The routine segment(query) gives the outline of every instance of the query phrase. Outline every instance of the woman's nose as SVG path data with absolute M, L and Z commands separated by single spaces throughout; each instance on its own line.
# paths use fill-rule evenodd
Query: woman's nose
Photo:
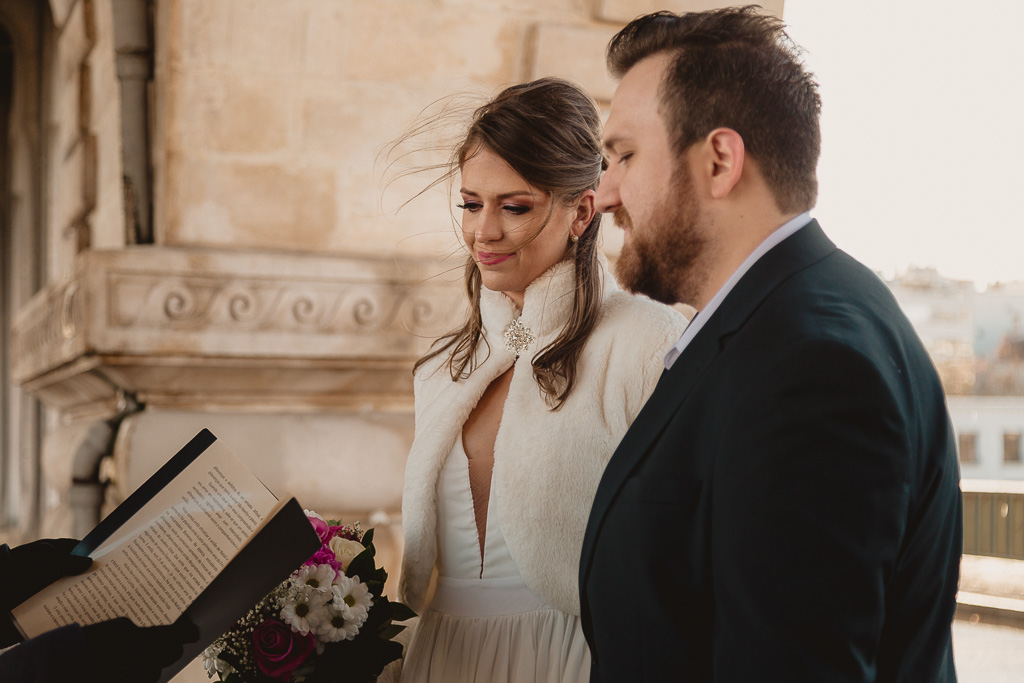
M 490 242 L 500 240 L 503 234 L 500 218 L 492 211 L 485 209 L 478 213 L 474 233 L 476 240 L 481 241 Z

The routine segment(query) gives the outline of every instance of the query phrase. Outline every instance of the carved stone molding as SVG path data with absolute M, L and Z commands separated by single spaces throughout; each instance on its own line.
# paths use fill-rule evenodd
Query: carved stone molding
M 47 403 L 63 409 L 83 409 L 116 399 L 119 391 L 133 392 L 146 403 L 196 407 L 214 405 L 270 407 L 274 409 L 406 405 L 411 398 L 411 365 L 435 337 L 449 329 L 461 308 L 461 287 L 438 277 L 442 266 L 410 261 L 157 247 L 136 247 L 114 251 L 86 251 L 79 255 L 72 280 L 40 291 L 15 317 L 12 341 L 14 378 Z

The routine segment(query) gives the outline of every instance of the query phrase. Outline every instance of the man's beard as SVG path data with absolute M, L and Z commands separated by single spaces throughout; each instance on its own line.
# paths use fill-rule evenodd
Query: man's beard
M 615 267 L 615 276 L 625 288 L 666 304 L 694 303 L 707 274 L 702 262 L 708 246 L 708 240 L 699 223 L 699 213 L 689 169 L 681 163 L 671 181 L 671 185 L 664 194 L 663 206 L 657 207 L 649 221 L 637 230 L 625 208 L 621 207 L 614 212 L 615 224 L 631 229 Z

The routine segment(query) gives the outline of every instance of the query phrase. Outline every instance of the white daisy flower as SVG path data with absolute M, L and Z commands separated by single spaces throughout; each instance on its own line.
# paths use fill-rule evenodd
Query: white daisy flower
M 293 591 L 285 601 L 279 617 L 295 631 L 304 635 L 314 630 L 327 615 L 324 606 L 333 596 L 331 592 L 316 590 L 307 586 Z
M 203 664 L 208 676 L 212 678 L 214 674 L 221 674 L 225 675 L 234 669 L 229 663 L 219 658 L 219 655 L 224 647 L 223 643 L 217 644 L 215 643 L 205 649 L 202 653 Z
M 345 612 L 347 617 L 355 621 L 359 627 L 365 622 L 369 611 L 373 604 L 372 597 L 366 584 L 360 582 L 358 576 L 350 577 L 340 575 L 332 587 L 333 598 L 332 605 L 336 608 Z
M 347 608 L 339 608 L 334 602 L 326 604 L 327 616 L 318 626 L 316 635 L 321 642 L 337 642 L 343 640 L 353 640 L 358 633 L 360 627 L 365 620 L 365 615 L 361 621 L 350 618 Z
M 335 569 L 327 564 L 320 564 L 318 565 L 306 565 L 300 568 L 296 573 L 294 579 L 296 587 L 300 587 L 308 586 L 312 588 L 322 588 L 329 589 L 334 581 L 337 573 Z

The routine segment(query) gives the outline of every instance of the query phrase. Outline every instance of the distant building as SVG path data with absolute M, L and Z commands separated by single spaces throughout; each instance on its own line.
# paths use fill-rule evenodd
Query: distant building
M 969 479 L 1005 479 L 1024 480 L 1024 456 L 1022 440 L 1024 433 L 1024 397 L 1020 396 L 948 396 L 948 405 L 958 444 L 962 476 Z
M 1024 334 L 1024 282 L 1000 283 L 990 286 L 977 299 L 974 312 L 975 327 L 974 350 L 977 357 L 985 358 L 995 353 L 1005 337 Z
M 957 395 L 974 394 L 976 357 L 973 345 L 975 336 L 974 313 L 977 296 L 972 282 L 942 277 L 934 268 L 911 268 L 887 283 L 917 331 L 937 368 L 947 393 Z
M 973 282 L 944 278 L 933 268 L 911 268 L 887 283 L 915 328 L 933 359 L 946 391 L 964 478 L 1024 479 L 1024 333 L 1020 324 L 1024 318 L 1024 283 L 999 284 L 980 292 L 975 291 Z

